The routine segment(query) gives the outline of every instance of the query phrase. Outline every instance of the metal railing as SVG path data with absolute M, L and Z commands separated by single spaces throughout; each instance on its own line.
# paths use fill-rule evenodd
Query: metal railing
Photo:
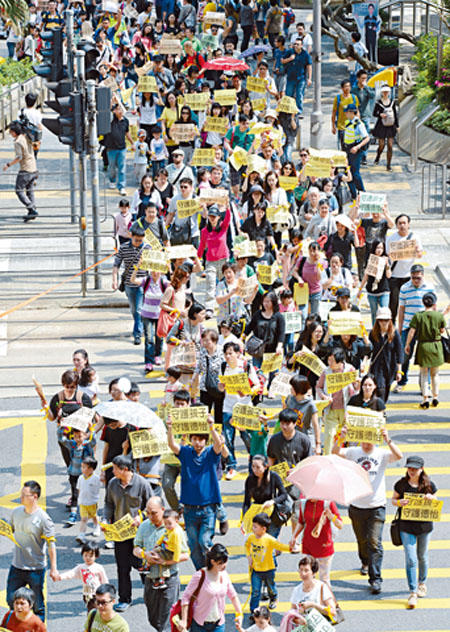
M 413 36 L 432 32 L 442 35 L 442 30 L 446 31 L 445 25 L 442 24 L 442 13 L 449 15 L 450 11 L 444 6 L 430 0 L 381 0 L 379 10 L 387 10 L 388 14 L 388 25 L 390 29 L 397 28 L 401 31 L 407 32 L 409 29 Z M 405 9 L 410 9 L 412 15 L 407 19 L 405 15 Z M 399 13 L 393 13 L 393 9 L 399 11 Z
M 442 219 L 446 219 L 447 201 L 450 195 L 450 187 L 447 181 L 449 170 L 447 164 L 435 164 L 429 163 L 422 166 L 421 197 L 421 212 L 426 213 L 437 213 L 441 212 Z
M 27 80 L 21 84 L 15 83 L 8 86 L 0 87 L 0 134 L 2 139 L 4 139 L 6 130 L 8 126 L 12 121 L 17 119 L 21 109 L 25 106 L 25 95 L 32 92 L 38 95 L 38 103 L 42 103 L 47 97 L 47 89 L 44 80 L 38 75 Z

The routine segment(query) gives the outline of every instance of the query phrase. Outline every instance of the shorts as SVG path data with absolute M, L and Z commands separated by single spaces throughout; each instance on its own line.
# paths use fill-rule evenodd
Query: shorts
M 80 516 L 82 519 L 85 518 L 91 518 L 93 519 L 97 517 L 97 504 L 94 504 L 90 505 L 81 505 L 79 506 Z

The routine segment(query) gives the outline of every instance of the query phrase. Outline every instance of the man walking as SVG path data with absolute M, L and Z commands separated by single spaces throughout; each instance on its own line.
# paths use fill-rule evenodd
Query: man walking
M 104 141 L 107 152 L 109 169 L 108 173 L 109 179 L 109 188 L 114 189 L 116 185 L 117 178 L 117 185 L 120 195 L 126 196 L 126 138 L 132 146 L 133 140 L 129 132 L 129 121 L 124 115 L 124 111 L 120 105 L 116 103 L 112 108 L 113 116 L 111 123 L 111 130 L 105 137 Z
M 357 96 L 351 93 L 351 83 L 348 79 L 344 79 L 341 83 L 341 92 L 334 98 L 331 119 L 332 134 L 337 134 L 337 143 L 339 149 L 343 149 L 342 145 L 344 136 L 344 131 L 347 120 L 345 113 L 345 107 L 351 103 L 357 107 L 359 106 L 359 101 Z
M 311 85 L 312 81 L 312 59 L 309 53 L 303 49 L 303 42 L 301 38 L 296 38 L 293 48 L 286 52 L 285 56 L 281 61 L 285 68 L 286 74 L 286 95 L 290 97 L 294 97 L 299 111 L 299 117 L 303 118 L 303 102 L 305 89 Z
M 375 93 L 374 89 L 368 86 L 367 83 L 368 75 L 366 69 L 359 69 L 356 75 L 357 79 L 356 85 L 351 88 L 351 94 L 355 95 L 359 102 L 359 112 L 360 118 L 369 135 L 370 133 L 370 122 L 373 109 L 373 104 L 375 97 Z M 366 165 L 367 163 L 367 154 L 369 145 L 367 145 L 363 148 L 361 164 Z
M 116 588 L 111 584 L 102 584 L 96 589 L 95 596 L 95 601 L 96 609 L 90 611 L 86 620 L 84 627 L 84 632 L 129 632 L 129 627 L 127 622 L 118 614 L 114 610 L 114 606 L 116 599 Z
M 32 143 L 27 136 L 23 133 L 22 126 L 19 121 L 13 121 L 9 127 L 9 131 L 14 142 L 15 158 L 4 165 L 3 170 L 5 171 L 12 166 L 19 163 L 19 171 L 16 178 L 15 189 L 16 194 L 19 200 L 26 208 L 28 212 L 23 218 L 24 223 L 34 219 L 39 215 L 36 209 L 34 193 L 35 183 L 39 175 L 37 167 Z
M 36 614 L 45 622 L 45 606 L 43 592 L 46 567 L 46 555 L 47 547 L 50 563 L 50 576 L 55 582 L 59 576 L 57 568 L 55 540 L 55 529 L 53 521 L 45 511 L 39 507 L 38 500 L 41 494 L 41 486 L 34 479 L 24 483 L 20 496 L 21 505 L 13 510 L 10 521 L 14 536 L 17 543 L 14 548 L 13 561 L 8 574 L 6 590 L 6 597 L 9 607 L 13 609 L 13 596 L 16 590 L 22 587 L 29 586 L 36 596 L 34 608 Z

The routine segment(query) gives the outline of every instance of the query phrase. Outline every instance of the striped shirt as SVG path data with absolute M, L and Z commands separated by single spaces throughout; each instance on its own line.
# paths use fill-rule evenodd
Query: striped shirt
M 416 313 L 425 309 L 421 298 L 428 292 L 435 292 L 434 287 L 424 282 L 419 288 L 414 286 L 411 280 L 401 286 L 399 297 L 399 305 L 404 307 L 404 317 L 402 331 L 408 329 L 413 316 Z
M 140 259 L 141 255 L 143 249 L 149 249 L 148 245 L 143 243 L 141 246 L 137 247 L 133 246 L 131 240 L 126 242 L 120 246 L 119 250 L 114 259 L 114 266 L 120 268 L 121 264 L 124 263 L 125 279 L 125 284 L 133 287 L 137 287 L 134 283 L 130 283 L 130 278 L 134 271 L 134 266 L 138 264 Z M 136 279 L 143 279 L 148 273 L 144 270 L 137 269 Z
M 155 281 L 151 278 L 150 278 L 145 291 L 142 309 L 141 310 L 141 317 L 156 320 L 159 318 L 160 310 L 160 305 L 163 294 L 169 282 L 164 276 Z

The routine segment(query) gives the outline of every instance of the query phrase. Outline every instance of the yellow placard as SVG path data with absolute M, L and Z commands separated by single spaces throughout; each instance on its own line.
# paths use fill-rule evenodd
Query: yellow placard
M 285 488 L 293 484 L 286 478 L 289 473 L 291 468 L 287 462 L 284 461 L 269 467 L 270 470 L 277 473 L 280 477 Z
M 103 529 L 104 540 L 121 542 L 135 537 L 138 528 L 133 523 L 133 519 L 129 513 L 128 513 L 113 524 L 100 523 L 100 525 Z
M 186 344 L 182 343 L 178 345 L 173 348 L 171 353 L 170 360 L 171 366 L 183 366 L 192 367 L 196 365 L 196 348 L 194 342 Z
M 263 505 L 254 503 L 249 508 L 243 517 L 241 523 L 241 527 L 242 531 L 246 534 L 252 533 L 252 528 L 253 520 L 254 516 L 260 513 L 265 513 L 269 517 L 270 517 L 274 509 L 273 505 L 270 507 L 263 510 Z
M 303 324 L 302 314 L 299 312 L 284 312 L 283 316 L 285 320 L 285 333 L 287 334 L 294 333 L 298 332 L 302 330 Z
M 211 188 L 206 188 L 200 190 L 199 197 L 199 201 L 208 205 L 211 204 L 216 204 L 220 206 L 223 206 L 228 204 L 229 197 L 228 190 L 220 188 L 215 189 Z
M 332 166 L 328 160 L 326 163 L 318 162 L 310 158 L 304 167 L 303 174 L 305 177 L 326 178 L 330 177 L 331 170 Z
M 287 176 L 280 176 L 279 179 L 279 186 L 285 190 L 293 190 L 298 184 L 298 179 L 297 177 Z
M 266 212 L 266 216 L 267 220 L 271 223 L 277 223 L 284 224 L 289 222 L 291 214 L 290 215 L 289 206 L 281 205 L 276 206 L 271 206 L 267 207 Z
M 328 330 L 330 335 L 361 335 L 361 316 L 360 312 L 341 311 L 341 312 L 330 311 L 328 315 Z
M 282 365 L 283 358 L 283 354 L 271 353 L 263 353 L 263 360 L 262 364 L 261 369 L 264 373 L 269 373 L 281 369 Z
M 373 411 L 369 409 L 363 409 L 360 407 L 346 406 L 347 418 L 346 423 L 347 431 L 346 440 L 360 443 L 365 442 L 375 444 L 381 444 L 384 442 L 381 431 L 385 425 L 385 417 L 383 413 L 378 411 Z
M 195 433 L 197 432 L 201 434 L 209 434 L 210 430 L 207 421 L 209 415 L 207 406 L 197 406 L 191 407 L 177 408 L 171 407 L 169 413 L 172 420 L 172 429 L 173 433 L 182 435 Z
M 347 154 L 343 151 L 339 151 L 331 149 L 320 149 L 320 150 L 310 147 L 309 150 L 310 158 L 316 159 L 320 159 L 329 163 L 332 163 L 334 167 L 347 167 Z
M 241 297 L 245 300 L 249 300 L 251 299 L 258 284 L 257 275 L 252 276 L 247 278 L 238 278 L 238 290 L 236 294 Z
M 225 135 L 228 130 L 229 122 L 227 118 L 223 117 L 207 116 L 204 130 L 207 132 L 213 132 Z
M 405 493 L 403 497 L 409 501 L 408 505 L 402 507 L 401 516 L 401 520 L 428 521 L 440 521 L 443 502 L 436 499 L 427 499 L 424 494 Z
M 138 266 L 139 269 L 144 270 L 165 273 L 168 269 L 168 263 L 165 251 L 157 250 L 152 250 L 147 248 L 142 251 Z
M 180 40 L 178 38 L 169 36 L 164 34 L 161 39 L 157 45 L 158 55 L 164 55 L 168 54 L 173 55 L 182 55 L 183 51 Z
M 166 253 L 169 260 L 176 259 L 182 259 L 192 258 L 197 256 L 197 252 L 194 246 L 188 244 L 183 245 L 171 246 L 167 249 Z
M 330 394 L 336 393 L 357 380 L 358 376 L 358 371 L 356 370 L 340 373 L 331 373 L 326 375 L 326 382 L 327 392 Z
M 218 102 L 221 105 L 226 106 L 235 104 L 237 100 L 237 95 L 235 89 L 224 89 L 220 90 L 214 90 L 214 101 Z
M 298 305 L 307 305 L 309 298 L 309 287 L 306 282 L 302 285 L 295 283 L 294 286 L 294 302 Z
M 2 536 L 6 537 L 12 541 L 15 545 L 20 547 L 14 536 L 14 533 L 10 524 L 5 521 L 0 519 L 0 536 Z
M 215 12 L 209 11 L 203 14 L 203 22 L 209 24 L 213 24 L 222 26 L 225 25 L 226 18 L 225 13 L 221 12 Z
M 237 146 L 230 155 L 228 159 L 232 166 L 238 171 L 243 166 L 247 165 L 249 157 L 247 151 L 241 147 Z
M 215 148 L 196 148 L 192 157 L 190 164 L 194 166 L 214 166 L 215 162 Z
M 150 228 L 147 228 L 145 232 L 144 242 L 148 244 L 151 248 L 153 250 L 162 250 L 162 245 L 161 243 L 151 230 Z
M 279 274 L 279 269 L 278 264 L 276 261 L 271 265 L 257 264 L 257 273 L 258 279 L 262 285 L 272 285 L 278 276 Z
M 137 92 L 150 92 L 157 93 L 158 89 L 155 77 L 147 75 L 139 77 L 137 88 Z
M 178 217 L 182 219 L 189 217 L 202 210 L 202 207 L 200 203 L 197 199 L 181 199 L 176 202 Z
M 183 142 L 188 142 L 193 140 L 195 136 L 195 131 L 194 124 L 190 123 L 184 123 L 186 124 L 178 123 L 173 123 L 170 129 L 169 134 L 174 141 L 178 143 Z
M 246 82 L 246 88 L 249 92 L 266 93 L 267 81 L 268 80 L 257 77 L 252 76 L 248 76 Z
M 326 368 L 326 365 L 310 350 L 304 345 L 301 350 L 295 353 L 295 358 L 298 363 L 306 367 L 317 376 L 320 376 Z
M 185 94 L 185 104 L 189 106 L 193 110 L 199 111 L 203 111 L 207 108 L 210 98 L 209 92 L 202 92 L 200 93 L 189 93 Z
M 167 442 L 160 437 L 155 437 L 150 430 L 146 429 L 135 431 L 129 433 L 133 458 L 137 459 L 140 458 L 157 456 L 170 452 Z
M 234 249 L 235 258 L 252 257 L 257 257 L 256 242 L 246 239 L 241 242 L 237 244 L 235 244 Z
M 276 109 L 278 112 L 282 112 L 290 114 L 297 114 L 298 110 L 295 99 L 287 96 L 283 96 L 278 103 Z
M 267 103 L 265 98 L 259 98 L 257 99 L 252 99 L 251 102 L 252 107 L 254 111 L 262 111 L 267 107 Z
M 268 170 L 267 163 L 262 156 L 251 154 L 248 156 L 246 174 L 248 175 L 252 173 L 252 172 L 256 172 L 263 176 L 267 173 Z
M 122 102 L 126 105 L 127 105 L 130 99 L 132 94 L 135 87 L 134 84 L 133 86 L 127 89 L 122 89 L 121 92 L 121 96 Z
M 246 372 L 245 373 L 230 375 L 219 375 L 220 382 L 224 384 L 226 393 L 235 395 L 238 394 L 250 395 L 252 391 L 251 390 L 250 382 L 248 376 Z
M 314 404 L 315 404 L 320 418 L 323 414 L 325 409 L 330 405 L 330 401 L 328 400 L 314 400 Z
M 415 259 L 417 252 L 417 244 L 415 240 L 402 240 L 390 243 L 389 248 L 389 256 L 392 261 L 404 260 L 411 259 Z
M 262 411 L 256 407 L 250 405 L 236 404 L 233 407 L 231 424 L 236 428 L 244 430 L 246 429 L 260 431 L 262 423 L 259 417 Z

